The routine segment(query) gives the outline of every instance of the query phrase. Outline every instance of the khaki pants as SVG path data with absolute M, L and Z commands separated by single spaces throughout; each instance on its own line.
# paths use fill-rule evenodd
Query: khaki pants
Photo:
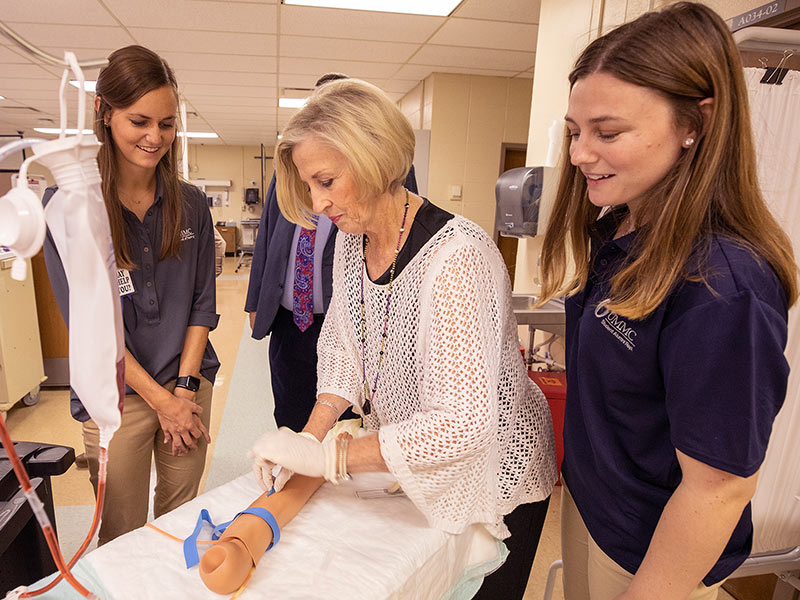
M 105 500 L 98 546 L 147 523 L 151 465 L 154 456 L 157 476 L 154 498 L 154 516 L 159 517 L 196 496 L 205 465 L 207 444 L 203 437 L 195 439 L 198 448 L 181 457 L 171 455 L 171 445 L 163 443 L 164 436 L 156 412 L 139 395 L 133 394 L 125 396 L 121 425 L 114 435 L 109 446 Z M 90 479 L 96 494 L 98 481 L 99 431 L 95 423 L 90 420 L 83 423 L 83 437 L 90 474 Z M 213 385 L 201 376 L 201 384 L 194 401 L 203 408 L 201 419 L 205 427 L 209 428 Z M 164 386 L 171 391 L 175 385 L 174 380 Z
M 625 570 L 604 553 L 591 537 L 562 478 L 561 534 L 562 542 L 563 576 L 564 594 L 565 600 L 612 600 L 625 591 L 633 579 L 633 575 Z M 701 581 L 693 592 L 688 596 L 686 600 L 715 600 L 722 581 L 708 588 Z

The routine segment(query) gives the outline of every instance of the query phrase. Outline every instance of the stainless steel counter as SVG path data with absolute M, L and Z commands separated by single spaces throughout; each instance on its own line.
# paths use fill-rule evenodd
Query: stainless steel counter
M 565 333 L 565 317 L 563 300 L 554 299 L 549 301 L 543 306 L 537 309 L 533 308 L 536 300 L 536 296 L 525 294 L 512 294 L 512 307 L 518 323 L 521 326 L 527 325 L 531 329 L 537 329 L 556 334 L 563 337 Z
M 526 294 L 512 294 L 512 309 L 520 326 L 528 325 L 528 347 L 525 357 L 527 368 L 531 369 L 534 362 L 534 345 L 535 333 L 537 329 L 565 337 L 565 319 L 564 302 L 560 299 L 549 300 L 544 306 L 535 309 L 536 296 Z

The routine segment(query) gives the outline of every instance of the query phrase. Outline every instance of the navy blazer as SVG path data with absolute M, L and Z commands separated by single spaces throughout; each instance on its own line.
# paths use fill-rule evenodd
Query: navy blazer
M 283 295 L 287 267 L 289 263 L 295 226 L 282 215 L 277 202 L 276 189 L 276 176 L 273 174 L 265 200 L 253 255 L 245 307 L 245 312 L 257 312 L 252 332 L 252 338 L 261 339 L 270 333 Z M 330 233 L 324 249 L 322 260 L 322 283 L 323 309 L 327 313 L 332 294 L 332 274 L 335 240 L 338 230 L 332 223 Z M 404 185 L 410 192 L 417 193 L 417 186 L 413 164 Z

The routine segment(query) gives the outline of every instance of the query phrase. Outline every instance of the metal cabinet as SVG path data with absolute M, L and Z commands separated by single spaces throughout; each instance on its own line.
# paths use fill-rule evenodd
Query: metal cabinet
M 29 260 L 27 278 L 22 282 L 11 279 L 11 267 L 14 257 L 7 254 L 0 255 L 0 410 L 3 414 L 21 399 L 27 404 L 35 404 L 39 397 L 39 387 L 45 378 L 44 373 L 32 272 Z

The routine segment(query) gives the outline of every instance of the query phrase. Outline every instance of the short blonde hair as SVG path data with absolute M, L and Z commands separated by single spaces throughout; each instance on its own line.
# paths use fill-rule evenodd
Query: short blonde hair
M 392 100 L 374 85 L 355 79 L 345 79 L 326 83 L 315 90 L 304 107 L 294 115 L 285 128 L 276 150 L 277 200 L 283 214 L 290 222 L 309 226 L 312 211 L 311 198 L 292 160 L 292 153 L 296 145 L 310 138 L 316 138 L 344 155 L 362 201 L 396 191 L 403 183 L 412 165 L 415 143 L 414 133 L 409 122 Z

